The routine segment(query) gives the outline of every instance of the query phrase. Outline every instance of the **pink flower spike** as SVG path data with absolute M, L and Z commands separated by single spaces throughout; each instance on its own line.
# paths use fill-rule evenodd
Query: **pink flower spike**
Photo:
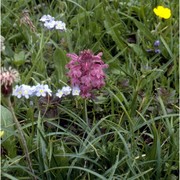
M 103 62 L 101 58 L 101 56 L 104 54 L 101 52 L 96 55 L 95 56 L 91 50 L 85 50 L 80 52 L 79 56 L 73 53 L 68 53 L 67 56 L 71 59 L 69 63 L 66 66 L 67 69 L 69 69 L 69 71 L 67 74 L 67 75 L 70 79 L 71 85 L 72 87 L 77 85 L 80 89 L 80 95 L 84 98 L 92 98 L 93 96 L 93 90 L 102 88 L 105 84 L 104 79 L 105 81 L 105 75 L 103 69 L 108 68 L 108 65 Z

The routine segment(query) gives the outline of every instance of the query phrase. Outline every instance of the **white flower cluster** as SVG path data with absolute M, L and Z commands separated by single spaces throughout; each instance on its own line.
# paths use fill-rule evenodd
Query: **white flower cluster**
M 44 23 L 44 27 L 46 27 L 48 29 L 55 29 L 63 31 L 66 31 L 66 24 L 64 22 L 60 21 L 55 21 L 55 18 L 49 15 L 43 15 L 40 19 L 40 21 Z
M 39 84 L 35 86 L 31 86 L 23 84 L 19 86 L 17 84 L 15 87 L 13 90 L 13 91 L 12 95 L 18 97 L 16 98 L 26 97 L 24 98 L 29 99 L 29 97 L 35 96 L 39 97 L 41 96 L 45 97 L 47 95 L 52 96 L 52 91 L 53 90 L 49 89 L 48 85 Z M 69 95 L 71 92 L 72 90 L 72 94 L 73 96 L 78 95 L 80 94 L 80 90 L 79 87 L 76 86 L 71 89 L 68 85 L 57 91 L 56 96 L 60 98 L 63 96 Z
M 70 94 L 72 90 L 72 95 L 75 96 L 79 95 L 80 93 L 80 88 L 78 86 L 74 86 L 71 90 L 71 87 L 67 86 L 63 87 L 63 88 L 58 90 L 56 94 L 56 96 L 60 98 L 64 95 L 65 95 L 65 96 Z

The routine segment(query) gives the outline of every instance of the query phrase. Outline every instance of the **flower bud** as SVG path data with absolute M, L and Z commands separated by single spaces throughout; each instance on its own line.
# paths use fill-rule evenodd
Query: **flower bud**
M 154 47 L 158 47 L 160 45 L 160 41 L 158 40 L 157 39 L 154 43 Z
M 1 88 L 1 92 L 4 96 L 8 96 L 12 94 L 12 89 L 13 83 L 19 81 L 19 74 L 17 70 L 13 69 L 10 67 L 7 69 L 2 67 L 0 70 L 0 78 Z

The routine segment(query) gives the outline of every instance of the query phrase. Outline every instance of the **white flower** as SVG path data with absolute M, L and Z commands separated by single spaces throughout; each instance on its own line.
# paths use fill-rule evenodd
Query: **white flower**
M 47 21 L 44 23 L 44 27 L 46 27 L 48 29 L 53 29 L 55 27 L 56 23 L 54 20 L 52 21 Z
M 34 91 L 35 95 L 39 97 L 40 96 L 41 96 L 45 97 L 46 95 L 47 94 L 51 96 L 52 91 L 49 89 L 48 85 L 42 85 L 38 84 L 33 91 Z
M 72 95 L 75 96 L 80 94 L 80 88 L 78 86 L 74 86 L 72 89 Z
M 31 96 L 36 96 L 36 91 L 37 85 L 35 86 L 31 86 Z M 38 85 L 39 85 L 39 84 L 38 83 Z
M 65 31 L 66 29 L 66 24 L 64 22 L 60 21 L 55 21 L 55 18 L 49 15 L 43 15 L 40 19 L 40 21 L 44 23 L 44 27 L 46 27 L 48 29 L 53 29 L 54 28 L 58 30 Z
M 29 95 L 30 97 L 32 95 L 32 91 L 30 86 L 23 84 L 21 85 L 22 95 L 27 99 L 29 99 Z
M 65 95 L 69 95 L 71 92 L 71 87 L 69 86 L 64 86 L 62 89 L 63 94 Z
M 52 91 L 53 90 L 49 89 L 48 85 L 44 85 L 44 90 L 45 88 L 46 93 L 49 93 L 47 94 L 51 96 L 52 94 L 51 95 Z
M 52 94 L 51 95 L 52 91 L 49 89 L 48 85 L 43 85 L 39 84 L 35 86 L 30 86 L 23 84 L 19 86 L 17 84 L 15 87 L 13 90 L 13 91 L 12 95 L 18 97 L 18 98 L 25 97 L 27 99 L 29 99 L 30 96 L 39 96 L 37 97 L 41 96 L 45 97 L 47 94 L 51 96 Z
M 53 17 L 49 15 L 43 15 L 40 19 L 41 22 L 54 21 L 54 17 Z
M 63 96 L 63 92 L 62 89 L 59 89 L 56 94 L 57 97 L 61 98 Z
M 55 29 L 65 31 L 66 29 L 66 24 L 64 22 L 60 21 L 54 21 L 56 22 L 55 27 Z
M 16 85 L 14 89 L 13 90 L 12 95 L 18 97 L 16 98 L 21 98 L 23 95 L 22 87 L 17 85 Z
M 33 95 L 33 91 L 32 87 L 24 84 L 20 85 L 21 86 L 16 85 L 15 88 L 14 87 L 13 91 L 12 95 L 17 97 L 18 98 L 25 97 L 26 99 L 30 99 L 28 98 Z

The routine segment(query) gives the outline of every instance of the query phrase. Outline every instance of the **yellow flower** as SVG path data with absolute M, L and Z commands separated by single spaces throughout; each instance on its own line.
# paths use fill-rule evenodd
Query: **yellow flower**
M 4 135 L 4 131 L 1 131 L 0 129 L 0 138 Z
M 168 8 L 162 7 L 164 6 L 156 6 L 158 7 L 153 9 L 153 10 L 156 15 L 162 18 L 167 19 L 171 17 L 171 10 Z

